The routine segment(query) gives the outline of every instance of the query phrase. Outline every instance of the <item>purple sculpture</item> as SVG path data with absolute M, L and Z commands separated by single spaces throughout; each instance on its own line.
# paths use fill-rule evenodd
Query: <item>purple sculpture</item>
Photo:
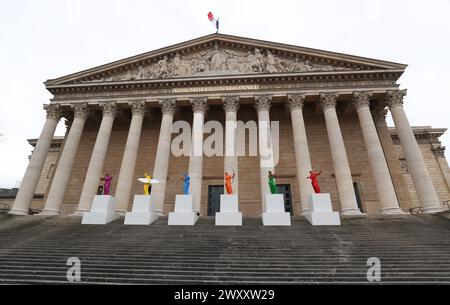
M 106 174 L 105 178 L 104 189 L 104 195 L 110 195 L 110 188 L 111 182 L 113 178 L 112 176 L 109 176 L 109 174 Z

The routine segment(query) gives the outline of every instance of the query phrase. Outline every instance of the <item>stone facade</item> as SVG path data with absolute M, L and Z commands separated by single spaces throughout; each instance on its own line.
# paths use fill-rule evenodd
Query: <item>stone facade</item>
M 450 182 L 447 178 L 450 172 L 444 153 L 446 147 L 442 147 L 439 137 L 445 133 L 446 129 L 432 128 L 428 126 L 422 127 L 418 126 L 413 128 L 413 130 L 426 164 L 438 196 L 441 202 L 446 202 L 450 200 Z M 389 129 L 394 144 L 401 169 L 402 174 L 411 199 L 411 207 L 416 207 L 421 206 L 415 190 L 413 182 L 411 178 L 409 167 L 399 140 L 394 127 Z
M 379 214 L 379 200 L 373 185 L 373 180 L 356 114 L 341 114 L 340 121 L 354 182 L 358 185 L 364 212 L 370 215 Z M 323 127 L 324 123 L 323 115 L 315 113 L 310 107 L 305 112 L 305 122 L 313 169 L 321 169 L 325 174 L 320 177 L 320 185 L 323 192 L 331 192 L 334 210 L 341 210 L 336 187 L 326 131 Z M 297 187 L 296 169 L 292 166 L 295 162 L 291 123 L 290 119 L 286 116 L 286 110 L 280 106 L 271 109 L 271 120 L 280 120 L 280 162 L 276 169 L 278 184 L 290 184 L 293 200 L 294 214 L 300 214 L 300 193 Z M 64 198 L 63 214 L 71 214 L 76 208 L 81 192 L 84 174 L 87 170 L 90 156 L 98 129 L 97 124 L 90 124 L 84 131 L 68 188 Z M 240 182 L 239 200 L 244 216 L 256 216 L 261 211 L 259 181 L 259 157 L 239 157 Z M 444 177 L 444 173 L 439 164 L 437 155 L 433 151 L 433 144 L 439 144 L 438 139 L 446 130 L 418 127 L 413 127 L 414 132 L 433 180 L 434 185 L 441 201 L 450 200 L 450 189 Z M 145 171 L 152 172 L 158 139 L 158 127 L 161 121 L 160 114 L 144 119 L 140 145 L 131 194 L 139 194 L 142 190 L 142 186 L 137 180 Z M 400 201 L 401 208 L 406 211 L 410 208 L 420 206 L 412 180 L 408 172 L 402 149 L 394 128 L 388 128 L 396 154 L 396 160 L 403 176 L 394 176 L 393 181 L 397 192 L 407 193 L 411 201 Z M 104 170 L 117 178 L 120 168 L 131 114 L 123 114 L 113 131 Z M 189 157 L 170 157 L 169 176 L 164 209 L 166 213 L 173 210 L 175 195 L 182 193 L 182 187 L 177 176 L 188 170 Z M 223 157 L 204 157 L 204 174 L 202 188 L 202 214 L 206 215 L 208 206 L 208 185 L 222 185 Z M 48 190 L 51 179 L 46 171 L 57 161 L 60 150 L 62 138 L 54 138 L 54 145 L 46 160 L 32 207 L 36 209 L 42 209 L 45 201 L 38 198 Z M 238 120 L 247 121 L 256 119 L 256 113 L 253 108 L 246 107 L 239 111 Z M 225 114 L 218 105 L 209 111 L 207 120 L 217 120 L 223 123 Z M 191 120 L 188 109 L 184 109 L 184 113 L 179 115 L 178 119 Z M 113 179 L 112 191 L 114 194 L 117 184 L 117 179 Z M 36 140 L 29 140 L 30 144 L 35 144 Z M 7 201 L 12 205 L 13 198 Z M 248 152 L 248 140 L 246 146 Z
M 406 90 L 399 90 L 397 81 L 407 66 L 400 64 L 220 34 L 214 34 L 46 82 L 47 89 L 54 95 L 50 105 L 46 105 L 47 120 L 11 213 L 18 215 L 25 214 L 34 189 L 45 192 L 44 211 L 47 215 L 81 213 L 88 210 L 102 172 L 114 176 L 110 194 L 116 194 L 119 175 L 121 182 L 120 197 L 125 209 L 128 194 L 142 194 L 142 184 L 136 180 L 146 172 L 164 181 L 155 188 L 157 210 L 164 214 L 173 211 L 175 195 L 183 193 L 180 175 L 189 171 L 191 177 L 191 190 L 199 200 L 197 209 L 203 216 L 208 214 L 208 187 L 223 185 L 224 156 L 165 157 L 169 152 L 170 127 L 173 121 L 184 120 L 195 128 L 211 120 L 219 121 L 225 129 L 225 118 L 245 122 L 257 122 L 261 142 L 262 121 L 279 121 L 279 162 L 274 168 L 264 164 L 262 155 L 238 156 L 239 204 L 244 216 L 259 216 L 264 208 L 264 195 L 268 189 L 265 176 L 268 170 L 275 170 L 278 185 L 288 185 L 291 191 L 293 215 L 301 215 L 305 210 L 307 196 L 301 196 L 300 190 L 311 192 L 303 183 L 309 170 L 322 170 L 319 180 L 322 191 L 331 194 L 334 209 L 344 215 L 367 214 L 395 214 L 420 204 L 426 212 L 433 213 L 442 210 L 441 202 L 448 199 L 448 177 L 442 157 L 432 162 L 432 155 L 440 155 L 442 150 L 439 146 L 417 144 L 403 108 L 403 100 Z M 60 155 L 52 160 L 49 154 L 52 133 L 61 116 L 67 119 L 69 128 Z M 385 120 L 386 105 L 392 113 L 405 158 L 411 161 L 411 179 L 402 173 L 402 156 L 396 139 L 392 137 Z M 236 118 L 223 108 L 231 97 L 238 105 Z M 47 180 L 47 175 L 55 159 L 57 171 Z M 194 143 L 201 141 L 202 134 L 193 133 Z M 124 188 L 131 181 L 131 189 Z M 130 195 L 128 210 L 133 199 Z

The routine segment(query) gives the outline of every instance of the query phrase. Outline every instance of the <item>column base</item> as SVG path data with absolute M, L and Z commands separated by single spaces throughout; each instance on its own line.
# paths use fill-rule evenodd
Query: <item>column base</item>
M 126 210 L 116 210 L 115 212 L 117 213 L 115 214 L 121 217 L 124 217 L 128 211 Z
M 8 213 L 9 215 L 18 216 L 27 216 L 29 215 L 29 211 L 28 210 L 18 209 L 11 209 Z
M 422 213 L 427 214 L 431 214 L 438 213 L 446 211 L 445 209 L 439 206 L 434 207 L 424 208 L 423 209 Z
M 157 216 L 162 217 L 164 217 L 165 216 L 163 211 L 158 209 L 155 209 L 154 212 Z
M 34 215 L 37 216 L 59 216 L 60 214 L 60 212 L 55 210 L 44 210 L 40 213 Z
M 308 209 L 304 209 L 306 210 L 302 210 L 299 215 L 302 216 L 304 216 L 310 213 L 310 210 Z
M 340 213 L 341 216 L 366 216 L 366 214 L 361 212 L 359 209 L 344 209 L 346 210 L 341 210 Z
M 73 213 L 68 215 L 70 217 L 82 217 L 85 215 L 83 214 L 90 211 L 88 210 L 78 210 Z
M 401 215 L 410 214 L 403 211 L 399 208 L 398 207 L 395 207 L 391 208 L 387 208 L 381 209 L 380 214 L 385 215 Z

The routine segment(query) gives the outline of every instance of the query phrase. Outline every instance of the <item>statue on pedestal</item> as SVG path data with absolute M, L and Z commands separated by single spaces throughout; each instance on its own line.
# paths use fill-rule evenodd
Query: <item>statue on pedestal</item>
M 104 191 L 104 195 L 110 195 L 110 190 L 111 182 L 113 178 L 112 176 L 109 176 L 108 172 L 105 177 Z
M 235 177 L 235 173 L 233 170 L 233 175 L 229 175 L 227 174 L 229 173 L 225 172 L 225 177 L 224 175 L 225 181 L 225 183 L 226 191 L 228 195 L 232 195 L 233 194 L 232 187 L 232 183 Z
M 278 194 L 278 191 L 275 179 L 276 176 L 270 171 L 269 170 L 268 175 L 269 180 L 268 182 L 271 193 L 272 194 Z
M 190 176 L 186 173 L 181 176 L 180 177 L 180 178 L 184 183 L 183 189 L 184 193 L 184 195 L 189 195 L 190 180 Z
M 149 175 L 146 173 L 144 173 L 145 178 L 138 178 L 138 181 L 144 183 L 143 190 L 144 188 L 144 195 L 149 196 L 151 192 L 151 188 L 152 184 L 156 184 L 160 182 L 158 181 L 160 180 L 154 179 Z
M 143 187 L 144 189 L 144 195 L 150 195 L 151 189 L 151 185 L 150 180 L 151 182 L 152 177 L 146 173 L 144 173 L 144 177 L 145 177 L 147 181 L 145 182 Z
M 314 190 L 316 194 L 320 193 L 321 191 L 318 183 L 317 176 L 321 175 L 321 171 L 315 173 L 312 171 L 310 171 L 310 176 L 306 178 L 309 179 L 311 179 L 311 183 Z

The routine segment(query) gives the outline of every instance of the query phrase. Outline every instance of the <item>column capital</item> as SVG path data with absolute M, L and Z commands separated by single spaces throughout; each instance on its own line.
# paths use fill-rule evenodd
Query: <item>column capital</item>
M 58 122 L 63 114 L 62 108 L 61 108 L 60 104 L 44 104 L 43 107 L 47 114 L 46 117 L 48 119 L 56 119 Z
M 287 96 L 288 106 L 291 112 L 292 111 L 296 109 L 300 109 L 300 111 L 303 107 L 305 98 L 306 98 L 306 95 L 302 94 L 288 94 Z
M 353 94 L 352 98 L 352 102 L 356 109 L 359 109 L 363 107 L 368 107 L 370 106 L 370 102 L 372 95 L 372 93 L 368 91 L 354 91 Z
M 223 106 L 225 112 L 237 112 L 239 109 L 239 96 L 224 96 L 223 98 L 222 96 Z
M 74 118 L 80 118 L 85 120 L 87 117 L 89 113 L 88 103 L 82 103 L 78 104 L 72 104 L 71 107 L 72 111 L 73 109 L 73 114 Z
M 402 106 L 403 104 L 403 97 L 407 94 L 407 90 L 406 89 L 404 90 L 390 90 L 386 91 L 385 99 L 386 101 L 387 106 L 388 104 L 389 109 L 391 109 L 398 106 Z
M 377 124 L 385 124 L 386 122 L 386 118 L 388 111 L 387 109 L 383 108 L 378 108 L 380 109 L 375 109 L 372 114 L 374 121 Z
M 255 95 L 255 108 L 256 108 L 258 112 L 265 111 L 270 111 L 272 98 L 272 95 Z
M 169 114 L 173 116 L 175 113 L 177 109 L 177 106 L 176 99 L 164 99 L 160 101 L 159 100 L 159 104 L 161 109 L 162 114 Z
M 320 106 L 321 106 L 323 110 L 330 108 L 335 108 L 336 106 L 337 100 L 339 96 L 339 94 L 337 93 L 321 93 L 319 94 L 320 98 Z
M 69 132 L 70 129 L 72 125 L 74 117 L 72 113 L 68 113 L 64 115 L 65 120 L 66 119 L 64 123 L 65 123 L 66 129 L 66 133 Z
M 128 103 L 131 109 L 132 116 L 136 116 L 135 115 L 139 116 L 143 116 L 147 113 L 149 112 L 145 101 L 133 101 Z
M 437 158 L 445 158 L 445 151 L 446 147 L 440 144 L 438 145 L 433 145 L 431 149 Z
M 207 97 L 196 97 L 194 98 L 190 98 L 190 102 L 194 113 L 202 113 L 204 114 L 208 109 L 208 105 L 207 101 L 208 101 Z
M 114 118 L 116 117 L 118 113 L 117 104 L 114 102 L 109 102 L 105 103 L 101 103 L 100 106 L 102 110 L 103 114 L 103 116 L 110 116 Z

